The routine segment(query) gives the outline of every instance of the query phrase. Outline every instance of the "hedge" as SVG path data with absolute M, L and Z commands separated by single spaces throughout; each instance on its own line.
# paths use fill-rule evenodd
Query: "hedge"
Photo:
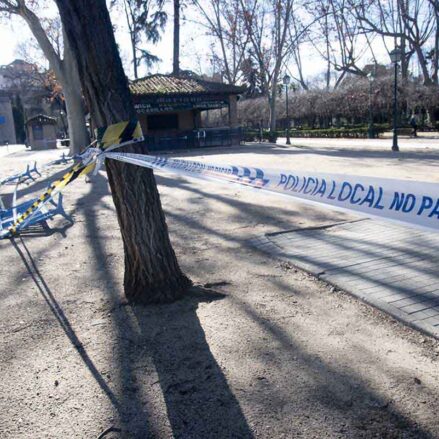
M 327 138 L 368 138 L 368 126 L 360 126 L 362 127 L 348 128 L 339 128 L 317 129 L 290 129 L 290 137 Z M 272 133 L 268 130 L 262 130 L 263 140 L 275 142 L 278 137 L 286 137 L 286 130 L 278 130 L 274 133 Z M 260 131 L 255 129 L 244 130 L 243 140 L 247 142 L 258 141 L 260 140 Z M 374 128 L 375 136 L 389 129 L 389 127 L 385 125 L 375 125 Z
M 339 128 L 319 129 L 297 130 L 290 130 L 290 136 L 293 137 L 325 138 L 367 138 L 369 130 L 368 127 L 362 127 L 360 128 Z M 376 137 L 380 133 L 386 131 L 381 128 L 374 127 L 374 132 Z M 285 131 L 282 135 L 285 136 Z

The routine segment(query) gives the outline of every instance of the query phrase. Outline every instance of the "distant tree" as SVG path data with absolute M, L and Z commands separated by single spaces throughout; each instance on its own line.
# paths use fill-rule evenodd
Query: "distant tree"
M 78 75 L 75 59 L 71 51 L 68 43 L 61 44 L 61 29 L 56 20 L 46 21 L 39 18 L 33 9 L 43 8 L 45 4 L 44 0 L 0 0 L 0 14 L 7 18 L 13 15 L 20 17 L 27 23 L 32 33 L 48 61 L 57 78 L 63 86 L 63 90 L 66 102 L 69 129 L 71 144 L 71 152 L 76 153 L 90 142 L 85 124 L 85 118 L 81 90 L 81 86 Z
M 291 25 L 291 21 L 294 10 L 294 0 L 240 0 L 241 10 L 243 15 L 246 30 L 252 49 L 252 54 L 258 67 L 261 77 L 263 89 L 267 90 L 270 109 L 270 130 L 274 133 L 276 129 L 277 113 L 277 99 L 278 85 L 281 79 L 281 71 L 285 64 L 291 54 L 291 49 L 294 42 L 288 40 L 288 31 Z
M 222 65 L 223 75 L 228 83 L 235 84 L 243 79 L 244 73 L 243 68 L 245 67 L 247 50 L 249 45 L 249 35 L 247 31 L 241 6 L 240 0 L 192 0 L 193 4 L 196 6 L 202 17 L 202 22 L 208 33 L 218 45 L 219 49 L 217 53 Z
M 301 125 L 313 128 L 326 128 L 332 126 L 339 126 L 357 124 L 367 125 L 369 110 L 369 81 L 366 77 L 348 76 L 337 89 L 327 90 L 324 86 L 319 89 L 301 90 L 289 96 L 290 110 L 290 117 Z M 427 116 L 430 112 L 429 126 L 434 127 L 435 121 L 431 119 L 431 111 L 435 112 L 439 111 L 439 86 L 426 86 L 418 81 L 410 79 L 400 91 L 400 98 L 408 103 L 406 109 L 401 108 L 402 121 L 407 121 L 410 114 L 415 111 L 418 115 L 424 115 L 423 119 L 427 124 Z M 379 74 L 372 83 L 371 92 L 371 102 L 373 113 L 378 123 L 392 123 L 393 75 L 392 69 L 379 66 Z M 267 121 L 268 106 L 265 99 L 259 98 L 255 99 L 242 99 L 238 104 L 241 123 L 247 125 L 256 126 L 260 120 Z M 286 118 L 284 100 L 283 95 L 279 100 L 279 104 L 278 118 Z
M 293 42 L 291 49 L 291 56 L 295 69 L 297 72 L 297 76 L 292 75 L 293 79 L 299 83 L 302 89 L 307 90 L 309 86 L 304 72 L 304 68 L 302 60 L 304 43 L 308 40 L 309 32 L 310 34 L 309 24 L 305 23 L 300 14 L 292 14 L 291 25 L 288 31 L 289 33 L 289 40 Z M 319 20 L 322 17 L 318 17 Z
M 145 168 L 118 162 L 113 160 L 108 160 L 106 166 L 108 177 L 121 231 L 125 256 L 125 266 L 124 287 L 126 297 L 130 300 L 144 303 L 161 302 L 169 302 L 182 296 L 191 283 L 181 271 L 171 245 L 158 191 L 152 171 Z M 114 36 L 113 30 L 105 0 L 56 0 L 68 41 L 77 60 L 79 73 L 85 96 L 89 106 L 92 119 L 96 127 L 104 127 L 118 122 L 136 119 L 136 113 Z M 136 153 L 145 153 L 146 143 L 129 145 L 123 150 Z
M 262 77 L 261 79 L 261 74 L 256 65 L 254 59 L 252 55 L 251 49 L 249 49 L 248 53 L 242 61 L 241 66 L 242 81 L 247 87 L 246 96 L 250 97 L 254 97 L 260 95 L 266 95 L 266 91 L 264 88 L 264 82 Z
M 369 55 L 376 61 L 369 35 L 364 33 L 359 19 L 353 11 L 349 0 L 318 0 L 306 2 L 306 10 L 314 19 L 314 23 L 307 34 L 307 38 L 315 50 L 324 61 L 326 66 L 325 79 L 326 89 L 337 88 L 347 75 L 365 76 L 361 63 L 365 55 Z
M 174 11 L 173 22 L 173 74 L 178 76 L 180 72 L 180 11 L 181 7 L 180 0 L 173 0 L 173 7 Z
M 122 9 L 125 16 L 130 37 L 134 75 L 136 80 L 138 77 L 138 68 L 143 63 L 149 68 L 160 59 L 150 51 L 144 48 L 144 44 L 149 43 L 156 44 L 161 38 L 161 34 L 167 22 L 167 15 L 163 8 L 165 0 L 112 0 L 112 6 L 118 6 L 118 10 Z
M 21 144 L 25 143 L 26 139 L 25 126 L 25 120 L 24 109 L 21 100 L 20 95 L 17 94 L 14 99 L 12 103 L 12 107 L 14 123 L 16 135 L 17 142 Z
M 2 75 L 6 82 L 6 89 L 12 94 L 20 98 L 20 104 L 23 108 L 23 114 L 25 119 L 40 113 L 48 111 L 49 104 L 56 102 L 61 103 L 65 111 L 65 100 L 61 85 L 52 70 L 47 70 L 37 64 L 21 60 L 15 60 L 14 62 L 2 68 Z
M 404 79 L 408 79 L 408 70 L 410 57 L 415 54 L 423 76 L 424 85 L 430 85 L 438 82 L 439 56 L 438 50 L 439 46 L 439 33 L 438 29 L 439 19 L 436 0 L 371 0 L 367 2 L 363 0 L 349 0 L 350 6 L 357 16 L 365 33 L 380 35 L 384 38 L 390 37 L 397 41 L 403 53 L 402 66 L 402 74 Z M 433 37 L 433 46 L 429 51 L 429 44 Z M 390 46 L 387 51 L 392 50 L 394 46 Z
M 431 60 L 432 70 L 432 80 L 435 84 L 439 84 L 439 0 L 429 0 L 430 3 L 433 9 L 433 12 L 435 24 L 434 39 L 434 44 L 429 53 L 429 59 Z

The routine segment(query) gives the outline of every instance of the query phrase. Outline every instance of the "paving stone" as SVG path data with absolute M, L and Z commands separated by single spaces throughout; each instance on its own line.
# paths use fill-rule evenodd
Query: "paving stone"
M 438 326 L 439 324 L 439 317 L 430 317 L 424 320 L 423 321 L 424 324 L 430 324 L 428 325 Z
M 421 321 L 426 319 L 432 317 L 432 316 L 425 312 L 423 311 L 425 310 L 421 310 L 416 312 L 412 314 L 411 313 L 411 317 L 415 320 L 413 321 Z
M 439 234 L 420 231 L 375 220 L 361 220 L 318 228 L 302 229 L 268 235 L 252 240 L 252 245 L 279 258 L 287 260 L 299 267 L 306 270 L 393 315 L 399 319 L 439 338 Z

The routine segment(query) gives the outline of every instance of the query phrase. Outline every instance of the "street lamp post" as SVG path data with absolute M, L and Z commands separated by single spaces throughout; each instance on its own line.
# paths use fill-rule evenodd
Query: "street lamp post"
M 398 143 L 397 130 L 397 119 L 398 115 L 397 98 L 397 86 L 398 68 L 398 64 L 401 60 L 402 56 L 402 52 L 400 48 L 395 45 L 395 47 L 389 54 L 391 61 L 394 65 L 394 79 L 393 102 L 393 136 L 392 151 L 399 151 Z
M 290 77 L 287 73 L 283 78 L 283 83 L 285 87 L 286 108 L 286 119 L 287 123 L 286 134 L 286 144 L 289 145 L 291 144 L 290 137 L 290 133 L 289 129 L 290 127 L 289 112 L 288 91 L 288 87 L 290 83 Z
M 368 101 L 369 111 L 368 132 L 368 138 L 371 139 L 375 137 L 375 133 L 373 119 L 372 98 L 372 86 L 373 80 L 375 76 L 375 72 L 371 71 L 367 76 L 367 77 L 369 81 L 369 103 Z

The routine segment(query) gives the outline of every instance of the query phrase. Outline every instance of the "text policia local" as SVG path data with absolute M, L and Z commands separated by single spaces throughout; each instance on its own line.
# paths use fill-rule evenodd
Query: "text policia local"
M 301 177 L 293 175 L 280 174 L 280 179 L 277 187 L 283 191 L 293 192 L 297 194 L 307 195 L 312 198 L 323 198 L 338 203 L 348 203 L 353 206 L 363 207 L 381 210 L 386 209 L 406 213 L 413 213 L 420 215 L 439 218 L 439 199 L 427 195 L 415 194 L 399 191 L 390 191 L 386 188 L 386 194 L 382 186 L 374 185 L 369 185 L 344 181 L 339 182 L 316 177 Z
M 344 208 L 369 215 L 373 215 L 437 229 L 439 224 L 434 220 L 439 220 L 439 200 L 437 196 L 439 185 L 435 183 L 351 176 L 336 174 L 310 176 L 286 173 L 281 171 L 239 166 L 221 165 L 167 158 L 125 153 L 114 154 L 110 153 L 109 157 L 143 166 L 175 172 L 184 175 L 200 178 L 212 178 L 230 183 L 235 183 L 281 194 L 294 196 L 303 200 Z

